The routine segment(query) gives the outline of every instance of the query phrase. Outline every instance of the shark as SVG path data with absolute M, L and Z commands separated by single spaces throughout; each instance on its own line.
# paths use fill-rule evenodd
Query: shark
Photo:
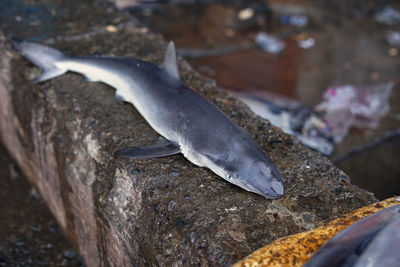
M 114 156 L 133 159 L 144 158 L 154 158 L 168 156 L 180 153 L 193 164 L 207 168 L 227 181 L 244 189 L 271 199 L 281 198 L 285 192 L 284 182 L 269 155 L 251 137 L 244 129 L 238 126 L 216 106 L 196 92 L 186 86 L 180 77 L 174 43 L 170 42 L 167 47 L 163 63 L 159 65 L 137 59 L 125 57 L 111 57 L 103 56 L 81 57 L 69 56 L 55 48 L 35 42 L 13 38 L 11 42 L 14 49 L 22 56 L 42 70 L 41 74 L 31 82 L 36 83 L 43 82 L 61 75 L 69 71 L 84 75 L 88 81 L 95 81 L 104 83 L 116 89 L 116 97 L 132 104 L 155 131 L 161 135 L 162 139 L 152 144 L 140 147 L 135 146 L 117 150 Z
M 400 204 L 398 204 L 379 211 L 351 225 L 336 235 L 321 247 L 306 263 L 303 267 L 333 267 L 354 266 L 358 267 L 371 266 L 399 266 L 400 258 L 398 251 L 400 240 L 400 234 L 399 230 L 400 224 Z

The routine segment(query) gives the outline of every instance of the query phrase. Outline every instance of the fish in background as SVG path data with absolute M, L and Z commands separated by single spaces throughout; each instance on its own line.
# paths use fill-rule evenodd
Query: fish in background
M 229 92 L 228 93 L 245 103 L 254 113 L 267 120 L 273 125 L 279 128 L 286 133 L 296 136 L 299 141 L 304 145 L 321 153 L 328 156 L 334 152 L 335 148 L 335 144 L 329 128 L 326 122 L 315 112 L 309 107 L 302 105 L 298 102 L 284 97 L 269 93 L 264 93 L 260 94 L 254 93 L 245 93 Z

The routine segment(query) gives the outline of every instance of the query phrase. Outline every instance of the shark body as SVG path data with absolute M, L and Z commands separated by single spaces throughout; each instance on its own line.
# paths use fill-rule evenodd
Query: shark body
M 400 224 L 400 204 L 389 207 L 371 215 L 351 225 L 336 235 L 321 247 L 310 259 L 303 267 L 340 267 L 353 266 L 357 267 L 388 266 L 392 267 L 399 266 L 400 258 L 399 250 L 400 238 L 400 234 L 399 230 Z
M 90 81 L 100 81 L 116 89 L 116 96 L 121 99 L 134 105 L 150 126 L 160 134 L 165 140 L 146 147 L 133 147 L 117 151 L 115 156 L 130 158 L 145 158 L 166 156 L 181 153 L 190 161 L 199 166 L 208 168 L 227 181 L 245 189 L 272 199 L 284 196 L 284 185 L 279 173 L 270 158 L 245 130 L 234 124 L 220 109 L 198 94 L 187 87 L 180 79 L 177 64 L 174 43 L 170 42 L 168 46 L 163 64 L 159 66 L 151 63 L 136 59 L 120 57 L 71 57 L 54 48 L 33 42 L 13 39 L 13 46 L 21 55 L 43 70 L 42 74 L 32 82 L 41 82 L 56 77 L 70 71 L 82 74 Z

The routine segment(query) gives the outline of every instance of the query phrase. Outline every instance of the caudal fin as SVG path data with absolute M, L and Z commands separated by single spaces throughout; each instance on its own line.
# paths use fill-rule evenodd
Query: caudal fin
M 68 70 L 58 68 L 55 63 L 61 60 L 66 58 L 67 56 L 60 51 L 51 47 L 33 42 L 28 41 L 15 38 L 11 39 L 12 46 L 17 52 L 42 70 L 43 72 L 41 75 L 31 81 L 32 83 L 36 83 L 44 81 L 55 77 L 63 74 Z

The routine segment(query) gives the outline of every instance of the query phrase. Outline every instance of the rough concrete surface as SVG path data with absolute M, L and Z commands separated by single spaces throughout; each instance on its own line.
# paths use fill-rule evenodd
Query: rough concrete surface
M 137 160 L 114 159 L 114 151 L 127 146 L 149 144 L 159 137 L 130 104 L 114 101 L 114 90 L 100 83 L 89 83 L 81 76 L 69 73 L 53 80 L 36 85 L 29 84 L 28 80 L 37 74 L 37 69 L 11 51 L 6 38 L 0 35 L 0 132 L 2 140 L 21 169 L 40 194 L 87 266 L 118 266 L 154 264 L 163 266 L 200 265 L 225 266 L 233 263 L 258 248 L 278 238 L 316 227 L 345 213 L 375 201 L 373 195 L 352 185 L 345 174 L 333 166 L 327 158 L 302 146 L 295 140 L 257 118 L 236 101 L 217 91 L 215 83 L 200 76 L 183 60 L 179 62 L 183 81 L 190 87 L 216 104 L 236 123 L 248 130 L 271 156 L 284 179 L 287 191 L 286 196 L 279 200 L 268 200 L 227 183 L 207 169 L 196 167 L 180 155 L 157 159 Z M 130 56 L 161 64 L 166 44 L 159 36 L 133 24 L 127 23 L 115 29 L 72 38 L 65 36 L 46 40 L 70 55 L 89 55 L 96 52 L 106 55 Z

